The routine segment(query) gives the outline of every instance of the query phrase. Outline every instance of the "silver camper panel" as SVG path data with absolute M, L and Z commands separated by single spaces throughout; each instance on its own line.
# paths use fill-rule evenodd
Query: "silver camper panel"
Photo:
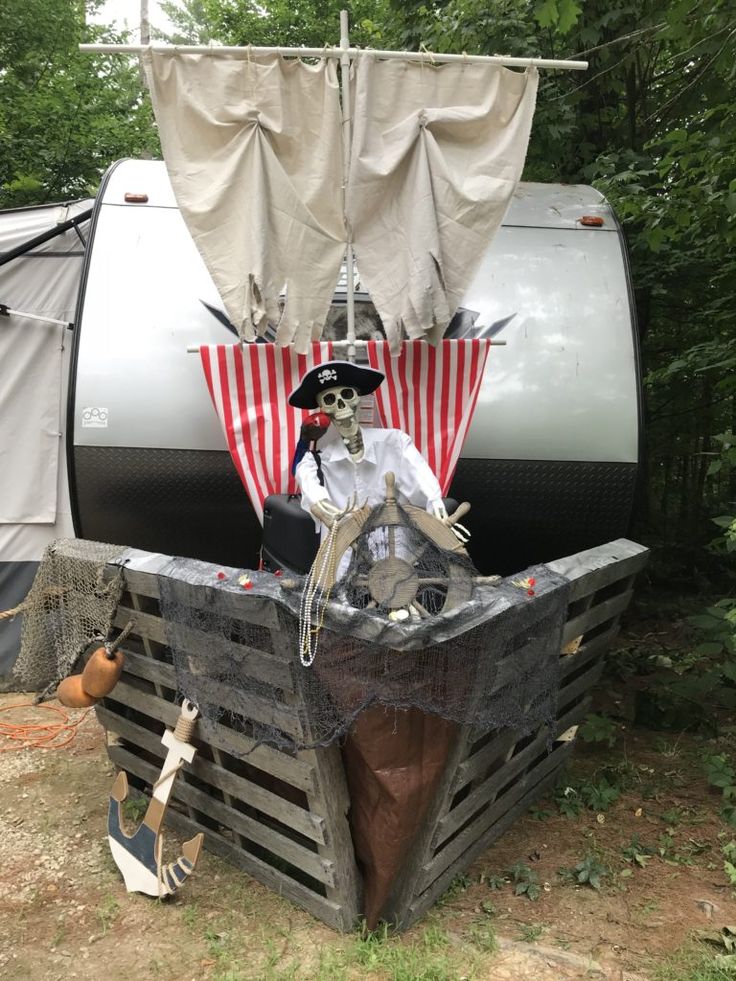
M 613 212 L 598 192 L 586 186 L 522 184 L 464 300 L 472 331 L 508 341 L 491 350 L 477 409 L 451 494 L 473 503 L 474 558 L 484 569 L 516 568 L 610 540 L 626 533 L 632 504 L 639 449 L 639 386 L 636 342 L 624 245 Z M 221 310 L 221 301 L 177 209 L 163 162 L 123 160 L 110 169 L 99 196 L 80 298 L 69 426 L 71 483 L 77 535 L 236 565 L 252 565 L 260 543 L 260 530 L 229 458 L 196 355 L 187 354 L 187 345 L 233 342 L 233 335 L 204 307 L 204 301 Z M 579 223 L 584 214 L 603 218 L 602 228 L 585 228 Z M 126 191 L 149 195 L 146 204 L 125 204 Z

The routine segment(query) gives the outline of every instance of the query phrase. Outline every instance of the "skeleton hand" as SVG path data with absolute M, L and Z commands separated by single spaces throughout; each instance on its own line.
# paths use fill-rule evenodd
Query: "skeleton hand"
M 464 526 L 452 520 L 452 516 L 448 515 L 444 502 L 440 501 L 432 504 L 432 510 L 435 517 L 448 527 L 449 527 L 461 544 L 465 544 L 469 541 L 470 533 Z
M 341 509 L 332 502 L 329 498 L 325 498 L 315 503 L 311 509 L 313 514 L 329 528 L 344 517 L 357 506 L 355 495 L 347 500 L 345 507 Z

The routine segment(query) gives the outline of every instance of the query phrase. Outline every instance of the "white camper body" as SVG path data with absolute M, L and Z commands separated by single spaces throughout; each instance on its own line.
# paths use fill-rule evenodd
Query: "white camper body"
M 623 236 L 609 204 L 589 186 L 520 184 L 500 232 L 483 260 L 462 304 L 474 322 L 465 336 L 491 335 L 508 343 L 491 349 L 477 409 L 451 493 L 476 505 L 472 520 L 475 560 L 487 568 L 516 568 L 613 539 L 627 530 L 638 464 L 640 396 L 632 299 Z M 128 160 L 115 164 L 106 176 L 97 201 L 79 307 L 68 432 L 72 499 L 77 535 L 242 565 L 255 562 L 260 531 L 233 467 L 205 385 L 198 356 L 187 353 L 187 347 L 204 343 L 230 343 L 234 338 L 203 304 L 222 309 L 218 294 L 179 213 L 163 162 Z M 125 194 L 146 194 L 146 203 L 125 203 Z M 601 217 L 602 227 L 585 227 L 582 216 Z
M 22 600 L 46 543 L 74 531 L 78 536 L 242 566 L 255 564 L 262 533 L 232 464 L 208 394 L 198 356 L 186 353 L 191 345 L 234 342 L 233 335 L 203 304 L 222 310 L 220 299 L 176 206 L 163 162 L 126 160 L 114 164 L 104 178 L 90 221 L 0 267 L 0 304 L 74 321 L 74 331 L 0 315 L 0 414 L 39 419 L 40 441 L 27 449 L 45 480 L 35 483 L 27 466 L 27 512 L 0 523 L 0 610 Z M 627 532 L 639 458 L 640 401 L 637 342 L 625 246 L 615 215 L 601 194 L 586 186 L 521 184 L 497 235 L 465 297 L 455 336 L 491 336 L 507 345 L 491 349 L 477 409 L 450 494 L 471 501 L 472 555 L 483 571 L 510 571 L 611 540 Z M 48 398 L 31 410 L 21 407 L 20 386 L 8 383 L 11 352 L 57 370 L 60 411 L 48 413 Z M 69 215 L 83 212 L 92 202 L 78 202 L 62 215 L 56 207 L 0 213 L 0 256 Z M 0 684 L 17 639 L 19 624 L 0 626 Z M 125 193 L 148 195 L 146 203 L 125 203 Z M 601 217 L 602 227 L 584 227 L 582 216 Z M 54 515 L 46 498 L 55 479 L 57 489 Z M 358 292 L 357 311 L 369 309 L 369 297 Z M 66 460 L 61 437 L 48 444 L 50 432 L 66 433 Z

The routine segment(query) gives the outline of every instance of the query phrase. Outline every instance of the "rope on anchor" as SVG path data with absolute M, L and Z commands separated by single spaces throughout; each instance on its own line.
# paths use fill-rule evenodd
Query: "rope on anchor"
M 197 719 L 187 718 L 180 714 L 174 730 L 174 737 L 183 742 L 190 742 L 196 725 Z
M 163 783 L 173 775 L 175 776 L 184 765 L 184 761 L 180 760 L 165 773 L 161 774 L 152 787 L 153 792 Z

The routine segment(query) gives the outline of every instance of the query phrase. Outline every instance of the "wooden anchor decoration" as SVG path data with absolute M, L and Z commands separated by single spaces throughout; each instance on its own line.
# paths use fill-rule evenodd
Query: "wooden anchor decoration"
M 152 797 L 141 825 L 132 836 L 125 834 L 121 824 L 121 804 L 127 797 L 129 789 L 126 772 L 120 771 L 111 790 L 108 815 L 108 839 L 113 857 L 123 876 L 127 890 L 161 898 L 176 893 L 194 869 L 205 837 L 201 832 L 183 844 L 181 857 L 166 866 L 162 866 L 162 851 L 163 839 L 160 832 L 176 775 L 185 762 L 191 762 L 197 749 L 189 742 L 199 713 L 197 707 L 185 699 L 174 731 L 166 729 L 161 740 L 168 751 L 159 779 L 153 786 Z

